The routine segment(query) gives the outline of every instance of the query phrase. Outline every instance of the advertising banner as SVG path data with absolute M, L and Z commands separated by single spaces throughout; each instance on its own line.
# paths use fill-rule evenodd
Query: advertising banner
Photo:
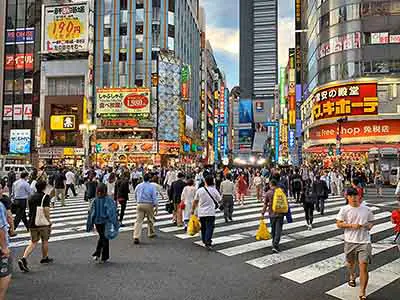
M 112 154 L 122 154 L 124 155 L 133 154 L 156 153 L 156 143 L 152 140 L 123 140 L 113 141 L 101 141 L 96 144 L 97 153 Z M 123 160 L 120 156 L 119 160 Z
M 32 120 L 32 104 L 16 104 L 12 105 L 4 105 L 3 114 L 3 119 L 4 121 L 17 120 Z
M 11 129 L 10 132 L 10 140 L 9 149 L 10 154 L 29 154 L 30 152 L 31 136 L 31 130 L 29 129 Z
M 89 29 L 89 11 L 88 2 L 83 3 L 77 3 L 61 5 L 55 5 L 43 6 L 42 15 L 42 46 L 41 48 L 43 53 L 81 52 L 88 51 Z
M 101 127 L 108 128 L 131 128 L 139 126 L 139 121 L 135 119 L 100 119 Z
M 239 102 L 239 123 L 241 124 L 245 124 L 252 123 L 253 121 L 252 104 L 252 100 L 250 99 L 240 99 Z
M 14 29 L 7 29 L 6 34 L 6 40 L 5 44 L 7 45 L 22 44 L 30 44 L 34 43 L 35 39 L 35 29 L 33 28 L 18 28 Z
M 68 131 L 75 130 L 76 128 L 76 116 L 74 115 L 52 115 L 50 118 L 50 129 L 54 131 Z
M 389 136 L 400 136 L 400 120 L 371 120 L 369 121 L 351 121 L 342 123 L 341 135 L 340 135 L 342 139 L 347 138 L 365 137 L 368 138 L 372 137 Z M 336 139 L 337 137 L 338 126 L 335 122 L 335 124 L 330 124 L 318 126 L 310 129 L 310 139 L 315 140 L 319 140 Z
M 377 85 L 376 83 L 355 83 L 353 84 L 339 85 L 323 89 L 314 94 L 312 101 L 313 102 L 312 115 L 314 121 L 339 117 L 361 115 L 378 115 L 378 108 Z
M 190 66 L 187 65 L 183 65 L 181 69 L 181 96 L 183 101 L 188 101 L 190 97 L 190 88 L 191 74 L 191 70 Z
M 107 114 L 150 114 L 150 101 L 151 93 L 150 89 L 146 88 L 102 88 L 97 90 L 97 103 L 96 103 L 98 115 Z
M 161 51 L 159 57 L 159 74 L 158 97 L 159 106 L 158 129 L 158 134 L 159 140 L 179 142 L 179 109 L 181 105 L 181 61 L 175 57 L 173 52 Z
M 5 60 L 5 70 L 24 70 L 24 68 L 27 72 L 29 70 L 33 70 L 33 66 L 34 58 L 33 53 L 25 53 L 27 54 L 6 55 Z
M 242 145 L 247 145 L 251 146 L 252 145 L 253 137 L 253 130 L 251 129 L 239 129 L 239 143 Z

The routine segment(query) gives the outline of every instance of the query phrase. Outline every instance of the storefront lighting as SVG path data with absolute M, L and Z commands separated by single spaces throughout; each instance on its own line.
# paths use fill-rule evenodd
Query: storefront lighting
M 251 156 L 249 160 L 250 162 L 250 163 L 254 164 L 256 161 L 256 159 L 253 155 L 252 158 Z
M 258 165 L 262 165 L 266 163 L 266 159 L 259 159 L 257 162 Z

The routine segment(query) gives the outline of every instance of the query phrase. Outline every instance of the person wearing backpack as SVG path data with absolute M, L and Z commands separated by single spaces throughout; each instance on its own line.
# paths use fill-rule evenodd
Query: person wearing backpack
M 270 188 L 266 194 L 263 208 L 261 213 L 262 219 L 268 209 L 270 219 L 272 240 L 272 253 L 279 253 L 279 246 L 284 220 L 284 218 L 288 211 L 288 204 L 287 197 L 285 193 L 282 188 L 278 187 L 276 179 L 271 179 L 269 183 Z
M 296 169 L 291 181 L 292 183 L 293 196 L 294 196 L 296 203 L 299 203 L 300 201 L 301 193 L 303 189 L 303 182 L 300 174 L 298 169 Z
M 329 197 L 328 196 L 329 192 L 327 184 L 324 180 L 323 181 L 319 175 L 317 175 L 312 187 L 313 191 L 313 193 L 316 197 L 316 210 L 322 214 L 320 215 L 324 215 L 325 200 Z
M 304 211 L 305 213 L 306 225 L 310 231 L 312 229 L 314 207 L 314 205 L 316 200 L 316 196 L 313 192 L 311 180 L 309 178 L 304 184 L 304 185 L 301 196 L 301 201 L 303 204 Z

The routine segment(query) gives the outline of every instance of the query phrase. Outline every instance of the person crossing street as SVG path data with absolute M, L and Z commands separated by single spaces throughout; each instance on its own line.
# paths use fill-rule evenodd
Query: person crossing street
M 14 224 L 15 231 L 17 229 L 21 219 L 27 230 L 29 230 L 29 226 L 26 214 L 27 200 L 32 192 L 30 185 L 27 181 L 28 173 L 24 172 L 20 174 L 20 179 L 14 182 L 12 190 L 13 192 L 14 204 L 16 209 L 15 213 Z

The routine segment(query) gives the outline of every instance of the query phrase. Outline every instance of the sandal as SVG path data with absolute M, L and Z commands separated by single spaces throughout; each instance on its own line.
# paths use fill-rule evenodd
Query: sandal
M 356 287 L 356 283 L 355 279 L 351 279 L 348 281 L 348 285 L 351 287 Z
M 365 296 L 359 296 L 359 300 L 365 300 L 368 298 Z

